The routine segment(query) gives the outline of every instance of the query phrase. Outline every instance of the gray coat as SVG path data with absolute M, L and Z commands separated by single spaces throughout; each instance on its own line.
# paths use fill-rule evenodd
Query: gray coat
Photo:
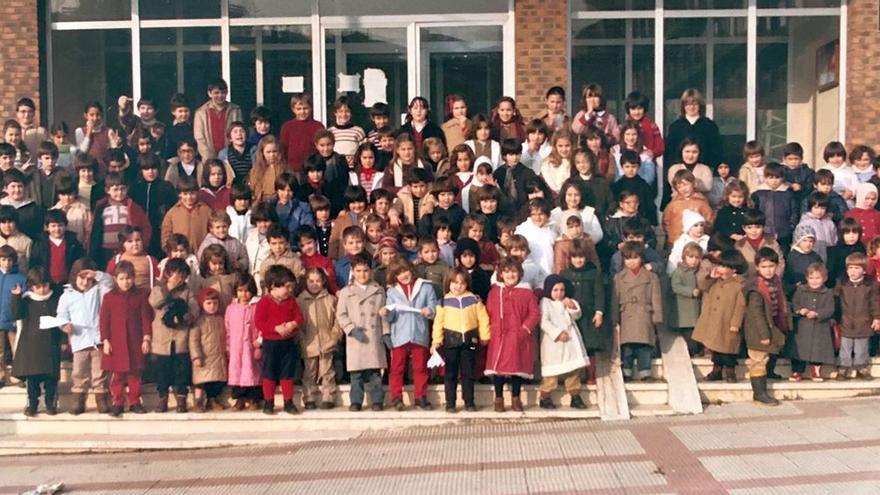
M 390 326 L 387 320 L 381 317 L 378 312 L 385 304 L 385 290 L 376 283 L 371 281 L 363 290 L 353 283 L 345 287 L 337 294 L 338 302 L 336 309 L 336 319 L 346 336 L 346 363 L 348 372 L 372 369 L 387 368 L 386 350 L 382 336 L 390 334 Z M 367 336 L 367 342 L 361 342 L 350 336 L 354 328 L 361 328 Z
M 697 270 L 687 268 L 683 263 L 678 265 L 674 272 L 671 274 L 670 281 L 672 291 L 674 295 L 674 304 L 671 305 L 670 312 L 670 326 L 678 328 L 693 328 L 696 324 L 700 311 L 700 296 L 694 297 L 693 292 L 697 287 Z
M 805 285 L 801 285 L 795 291 L 792 301 L 791 309 L 796 323 L 794 337 L 789 336 L 788 357 L 811 363 L 831 364 L 835 363 L 831 323 L 835 310 L 834 290 L 824 287 L 817 289 L 812 289 Z M 803 309 L 814 311 L 819 315 L 816 319 L 809 319 L 798 314 Z
M 614 277 L 614 287 L 611 310 L 613 323 L 620 325 L 620 344 L 635 343 L 656 345 L 656 331 L 655 326 L 663 323 L 663 314 L 661 290 L 658 276 L 649 270 L 642 268 L 637 276 L 628 269 L 623 270 Z

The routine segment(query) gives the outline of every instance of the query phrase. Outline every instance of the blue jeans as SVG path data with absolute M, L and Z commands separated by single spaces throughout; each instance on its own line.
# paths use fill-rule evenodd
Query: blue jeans
M 363 405 L 365 393 L 365 381 L 370 395 L 370 404 L 383 404 L 385 393 L 382 384 L 380 374 L 378 369 L 366 369 L 368 370 L 350 371 L 350 400 L 351 404 Z
M 622 358 L 622 368 L 625 370 L 632 370 L 637 361 L 637 370 L 641 372 L 646 371 L 651 369 L 651 362 L 654 346 L 646 344 L 633 343 L 621 344 Z

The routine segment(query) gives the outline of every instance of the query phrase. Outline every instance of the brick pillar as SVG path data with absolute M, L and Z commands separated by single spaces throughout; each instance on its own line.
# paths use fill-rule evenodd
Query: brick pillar
M 16 99 L 27 96 L 33 99 L 39 110 L 40 104 L 40 54 L 38 34 L 38 0 L 1 0 L 0 5 L 0 75 L 0 117 L 4 120 L 14 117 Z
M 848 0 L 848 30 L 847 71 L 846 130 L 847 148 L 859 144 L 869 144 L 880 150 L 880 107 L 877 103 L 880 99 L 880 73 L 877 69 L 877 61 L 880 57 L 880 27 L 877 22 L 880 17 L 880 0 Z
M 549 87 L 556 85 L 568 88 L 568 60 L 569 56 L 568 35 L 568 2 L 564 0 L 516 0 L 515 7 L 516 98 L 518 107 L 526 119 L 538 116 L 544 109 L 544 94 Z

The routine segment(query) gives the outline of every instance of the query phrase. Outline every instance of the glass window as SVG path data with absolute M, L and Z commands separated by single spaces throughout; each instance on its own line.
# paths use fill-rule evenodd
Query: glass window
M 311 16 L 311 1 L 269 0 L 229 0 L 229 18 L 254 17 L 278 17 L 307 16 Z
M 131 18 L 131 5 L 129 0 L 108 1 L 104 0 L 51 0 L 51 22 L 82 21 L 126 20 Z
M 337 92 L 337 74 L 361 75 L 361 88 L 359 92 L 344 93 L 352 100 L 352 121 L 367 130 L 372 127 L 369 117 L 369 109 L 362 104 L 363 99 L 362 80 L 364 69 L 373 68 L 382 70 L 387 80 L 386 93 L 391 115 L 391 125 L 398 128 L 401 124 L 399 116 L 406 111 L 408 100 L 406 30 L 402 28 L 379 28 L 375 29 L 326 29 L 326 82 L 327 124 L 333 125 L 333 101 L 343 93 Z
M 624 118 L 624 109 L 623 102 L 629 91 L 639 90 L 653 102 L 654 92 L 654 50 L 653 46 L 654 24 L 653 19 L 636 19 L 618 20 L 580 20 L 572 21 L 573 34 L 572 61 L 572 93 L 569 97 L 573 114 L 583 107 L 581 99 L 582 89 L 588 84 L 598 84 L 602 86 L 607 103 L 607 110 L 620 118 Z M 657 106 L 652 104 L 651 112 Z
M 71 132 L 83 122 L 83 104 L 88 101 L 99 101 L 104 107 L 106 115 L 112 116 L 117 113 L 116 102 L 119 95 L 132 95 L 131 38 L 129 30 L 93 30 L 89 31 L 52 31 L 52 39 L 53 117 L 53 123 L 63 121 L 67 123 Z
M 687 88 L 695 88 L 701 91 L 706 99 L 707 113 L 718 125 L 722 139 L 725 161 L 736 167 L 742 162 L 741 148 L 746 139 L 747 86 L 746 81 L 746 37 L 747 23 L 745 18 L 736 17 L 719 19 L 692 18 L 684 19 L 666 19 L 666 31 L 664 81 L 664 100 L 665 122 L 667 126 L 677 119 L 680 113 L 680 97 Z
M 441 2 L 434 0 L 386 0 L 380 3 L 360 0 L 320 0 L 319 11 L 321 16 L 351 16 L 384 14 L 389 15 L 421 15 L 459 13 L 508 13 L 508 0 L 484 0 L 480 1 L 464 0 L 448 0 Z
M 161 28 L 159 29 L 142 29 L 141 34 L 141 69 L 142 95 L 154 99 L 160 120 L 168 115 L 168 101 L 174 93 L 183 92 L 194 109 L 207 100 L 206 92 L 209 81 L 221 75 L 221 57 L 220 34 L 218 28 Z
M 747 6 L 747 0 L 666 0 L 663 7 L 667 9 L 678 10 L 703 9 L 745 9 Z
M 461 94 L 468 103 L 470 114 L 481 112 L 488 113 L 502 95 L 503 89 L 502 71 L 503 65 L 503 38 L 501 26 L 483 26 L 479 27 L 434 27 L 421 29 L 422 72 L 420 76 L 422 92 L 428 97 L 432 107 L 433 119 L 439 123 L 445 119 L 445 97 L 451 94 Z
M 757 87 L 756 138 L 764 144 L 768 156 L 774 160 L 782 160 L 782 148 L 788 140 L 798 142 L 804 147 L 806 163 L 821 164 L 824 145 L 838 138 L 839 87 L 819 78 L 820 71 L 835 74 L 834 47 L 839 38 L 839 17 L 768 17 L 758 19 Z
M 840 6 L 840 0 L 757 0 L 757 4 L 758 8 L 835 8 Z
M 216 0 L 139 0 L 139 14 L 142 19 L 177 19 L 200 18 L 220 18 L 220 2 Z
M 571 9 L 573 12 L 580 11 L 606 11 L 629 10 L 651 10 L 655 8 L 655 0 L 631 0 L 627 2 L 625 7 L 622 7 L 620 0 L 573 0 L 571 3 Z
M 313 89 L 312 76 L 310 26 L 260 26 L 258 27 L 232 27 L 230 31 L 231 43 L 231 83 L 232 99 L 242 107 L 245 119 L 256 105 L 261 104 L 271 108 L 276 114 L 274 123 L 277 129 L 284 122 L 293 117 L 289 105 L 290 95 L 282 92 L 282 76 L 303 76 L 305 81 L 305 89 L 308 93 Z M 257 76 L 257 62 L 262 64 L 262 81 Z M 262 87 L 262 99 L 258 98 L 257 88 Z

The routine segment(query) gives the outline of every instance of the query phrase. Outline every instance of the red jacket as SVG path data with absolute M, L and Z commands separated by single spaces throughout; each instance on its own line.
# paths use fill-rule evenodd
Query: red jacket
M 862 235 L 861 240 L 868 249 L 872 240 L 880 234 L 880 211 L 872 209 L 869 210 L 861 208 L 853 208 L 846 212 L 845 217 L 857 219 L 862 228 Z
M 304 322 L 304 317 L 294 297 L 290 297 L 284 301 L 278 302 L 268 294 L 263 296 L 257 303 L 254 317 L 255 325 L 261 336 L 265 340 L 282 340 L 294 338 L 291 336 L 283 337 L 274 330 L 277 325 L 291 321 L 295 321 L 297 325 L 295 332 L 301 328 Z
M 280 133 L 280 139 L 282 150 L 286 158 L 289 169 L 294 172 L 302 172 L 305 160 L 308 156 L 317 151 L 314 144 L 314 137 L 317 132 L 324 128 L 323 124 L 313 119 L 305 120 L 299 120 L 293 119 L 283 124 Z
M 109 339 L 112 349 L 111 355 L 102 355 L 102 370 L 117 372 L 126 372 L 144 369 L 145 359 L 141 347 L 144 335 L 152 335 L 151 329 L 153 313 L 148 301 L 149 290 L 133 288 L 126 292 L 115 289 L 105 295 L 100 308 L 100 333 L 102 342 Z
M 328 278 L 328 289 L 331 294 L 335 294 L 339 290 L 336 281 L 336 275 L 334 267 L 329 257 L 324 256 L 317 252 L 311 256 L 307 256 L 301 253 L 300 254 L 305 269 L 314 268 L 318 268 L 323 269 Z
M 491 324 L 491 335 L 487 352 L 486 375 L 514 375 L 532 379 L 534 373 L 535 349 L 535 340 L 534 332 L 540 320 L 540 313 L 534 293 L 528 288 L 521 286 L 510 288 L 494 285 L 488 296 L 487 307 Z
M 665 143 L 659 128 L 646 114 L 640 121 L 641 131 L 641 136 L 643 144 L 646 147 L 653 153 L 655 159 L 663 156 L 665 149 Z

